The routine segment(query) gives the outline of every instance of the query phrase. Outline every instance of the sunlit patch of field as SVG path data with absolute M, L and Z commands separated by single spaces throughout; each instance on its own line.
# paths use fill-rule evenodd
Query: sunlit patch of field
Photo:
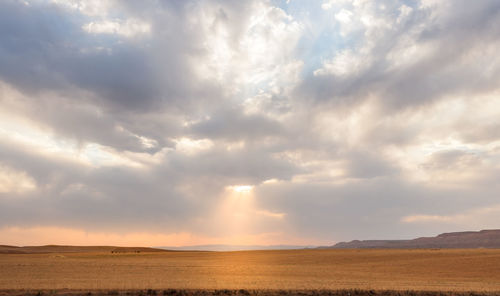
M 131 289 L 233 289 L 264 290 L 269 289 L 292 290 L 330 290 L 347 289 L 380 290 L 461 291 L 500 291 L 500 250 L 481 249 L 471 250 L 299 250 L 222 252 L 119 253 L 11 254 L 0 255 L 0 289 L 36 290 L 41 289 L 124 290 Z

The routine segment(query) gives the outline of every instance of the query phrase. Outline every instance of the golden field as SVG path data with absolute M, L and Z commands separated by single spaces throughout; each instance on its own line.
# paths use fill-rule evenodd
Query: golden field
M 351 289 L 443 291 L 500 291 L 500 249 L 430 250 L 301 250 L 218 252 L 171 252 L 149 253 L 59 253 L 37 254 L 0 254 L 0 290 L 73 289 L 93 290 L 160 289 L 237 289 L 328 290 Z

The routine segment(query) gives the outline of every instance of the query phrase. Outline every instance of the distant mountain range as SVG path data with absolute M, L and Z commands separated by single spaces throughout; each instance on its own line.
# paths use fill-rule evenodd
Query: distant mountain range
M 444 233 L 434 237 L 422 237 L 410 240 L 355 240 L 348 242 L 341 242 L 331 246 L 320 248 L 343 249 L 383 248 L 402 248 L 406 249 L 419 248 L 500 248 L 500 229 L 495 230 L 490 230 L 472 231 L 460 232 Z
M 285 245 L 270 245 L 266 246 L 260 245 L 233 245 L 215 244 L 210 245 L 196 245 L 192 246 L 170 247 L 169 246 L 155 247 L 158 248 L 167 250 L 186 251 L 234 251 L 257 250 L 287 250 L 298 249 L 315 248 L 318 246 L 307 246 Z

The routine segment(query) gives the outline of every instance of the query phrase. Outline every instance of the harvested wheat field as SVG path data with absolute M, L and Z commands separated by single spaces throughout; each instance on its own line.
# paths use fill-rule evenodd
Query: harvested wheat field
M 165 290 L 170 289 L 211 290 L 215 289 L 280 290 L 342 290 L 346 289 L 416 291 L 472 291 L 493 293 L 500 290 L 500 249 L 482 249 L 444 250 L 307 250 L 220 252 L 100 253 L 0 254 L 0 290 L 11 290 L 94 290 L 119 291 L 143 289 Z

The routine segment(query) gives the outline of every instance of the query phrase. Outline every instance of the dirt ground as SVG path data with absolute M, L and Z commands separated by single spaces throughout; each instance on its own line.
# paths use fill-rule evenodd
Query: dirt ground
M 134 290 L 130 293 L 146 293 L 148 289 L 162 295 L 166 291 L 209 293 L 217 291 L 241 291 L 265 291 L 287 295 L 300 295 L 292 293 L 314 293 L 320 290 L 343 293 L 347 291 L 397 291 L 401 293 L 411 291 L 463 291 L 465 296 L 467 291 L 481 292 L 495 296 L 500 289 L 500 249 L 470 249 L 466 250 L 297 250 L 230 252 L 176 252 L 154 253 L 90 253 L 6 254 L 0 255 L 0 291 L 12 293 L 34 293 L 52 291 L 91 291 L 104 291 L 120 293 Z M 200 295 L 216 295 L 212 294 L 195 294 Z

